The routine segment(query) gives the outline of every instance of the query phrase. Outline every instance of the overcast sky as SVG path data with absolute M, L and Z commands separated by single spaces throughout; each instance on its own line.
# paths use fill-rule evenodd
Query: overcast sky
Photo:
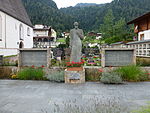
M 52 0 L 55 1 L 59 9 L 60 8 L 65 7 L 74 6 L 78 3 L 95 3 L 99 4 L 104 3 L 108 3 L 112 1 L 113 0 Z

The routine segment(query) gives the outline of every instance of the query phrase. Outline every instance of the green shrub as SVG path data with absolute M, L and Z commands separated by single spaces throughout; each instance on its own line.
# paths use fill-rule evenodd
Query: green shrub
M 150 105 L 146 106 L 143 107 L 139 110 L 131 112 L 132 113 L 150 113 Z
M 86 69 L 85 74 L 86 76 L 85 77 L 86 81 L 99 81 L 100 79 L 101 73 L 97 70 L 99 69 L 92 68 L 88 68 L 90 69 Z
M 12 69 L 8 67 L 0 67 L 0 79 L 11 79 Z
M 102 83 L 109 84 L 121 84 L 123 82 L 122 79 L 121 75 L 119 73 L 115 72 L 104 72 L 106 73 L 102 73 L 102 76 L 100 80 Z
M 64 82 L 64 71 L 60 70 L 58 71 L 54 71 L 47 75 L 46 76 L 47 79 L 54 82 Z
M 140 79 L 142 79 L 145 75 L 145 73 L 140 69 L 141 68 L 135 65 L 128 65 L 130 66 L 121 67 L 115 70 L 121 74 L 123 79 L 129 81 L 140 81 Z
M 45 73 L 42 68 L 26 68 L 24 69 L 23 69 L 17 73 L 17 75 L 18 79 L 23 80 L 46 80 L 45 76 L 44 78 Z
M 148 81 L 149 79 L 149 73 L 147 72 L 143 72 L 145 71 L 141 72 L 140 76 L 139 77 L 139 81 Z
M 144 66 L 150 66 L 150 59 L 148 58 L 137 58 L 137 65 Z

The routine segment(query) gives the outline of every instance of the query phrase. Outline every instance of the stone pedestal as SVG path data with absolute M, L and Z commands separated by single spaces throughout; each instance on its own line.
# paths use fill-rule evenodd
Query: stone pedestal
M 66 69 L 65 72 L 65 83 L 77 84 L 80 83 L 85 83 L 85 69 L 83 68 L 84 69 L 79 69 L 79 70 L 75 68 L 76 69 L 73 68 L 71 69 Z

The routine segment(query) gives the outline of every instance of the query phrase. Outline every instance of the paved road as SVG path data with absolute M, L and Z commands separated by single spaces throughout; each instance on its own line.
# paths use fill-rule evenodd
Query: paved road
M 82 111 L 87 110 L 86 113 L 103 113 L 108 112 L 108 110 L 112 110 L 111 112 L 109 111 L 109 113 L 120 113 L 116 110 L 119 110 L 123 113 L 127 113 L 133 109 L 137 109 L 141 106 L 146 105 L 150 100 L 150 82 L 131 83 L 127 83 L 123 85 L 106 85 L 99 83 L 88 82 L 84 84 L 78 84 L 74 85 L 61 83 L 52 83 L 48 81 L 26 81 L 6 80 L 0 80 L 0 113 L 81 113 L 85 113 Z

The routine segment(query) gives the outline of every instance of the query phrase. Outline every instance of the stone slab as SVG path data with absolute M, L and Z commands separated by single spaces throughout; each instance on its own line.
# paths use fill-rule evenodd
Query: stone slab
M 41 67 L 42 65 L 46 67 L 50 67 L 50 60 L 51 58 L 50 49 L 20 49 L 19 52 L 19 59 L 18 63 L 19 67 L 23 67 L 30 66 L 35 65 L 33 66 Z
M 102 49 L 101 53 L 102 55 L 101 54 L 102 58 L 101 63 L 102 67 L 106 67 L 113 66 L 117 67 L 120 66 L 124 66 L 134 64 L 136 64 L 136 58 L 135 49 L 121 48 L 108 48 L 110 49 L 106 48 L 108 49 L 104 48 L 106 49 Z
M 67 71 L 67 68 L 65 71 L 65 83 L 85 83 L 85 69 L 84 69 L 81 71 Z

